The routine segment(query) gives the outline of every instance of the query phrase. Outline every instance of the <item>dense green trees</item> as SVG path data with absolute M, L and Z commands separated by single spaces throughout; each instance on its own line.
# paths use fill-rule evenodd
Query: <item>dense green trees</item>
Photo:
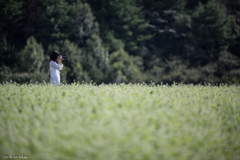
M 134 83 L 145 80 L 144 79 L 144 78 L 140 71 L 138 67 L 134 61 L 134 57 L 130 56 L 123 50 L 118 50 L 120 51 L 113 52 L 110 56 L 110 73 L 108 79 L 110 82 L 114 82 L 118 83 L 123 82 L 129 82 L 129 81 Z
M 52 0 L 14 0 L 6 1 L 0 0 L 0 17 L 0 78 L 1 82 L 12 80 L 20 83 L 28 81 L 49 81 L 49 56 L 53 50 L 57 50 L 68 57 L 64 63 L 65 67 L 61 72 L 62 81 L 69 83 L 76 81 L 88 81 L 92 80 L 97 83 L 132 82 L 148 82 L 153 81 L 157 83 L 172 83 L 173 81 L 187 83 L 198 83 L 202 82 L 219 83 L 240 83 L 240 17 L 240 2 L 233 0 L 165 0 L 161 1 L 155 0 Z

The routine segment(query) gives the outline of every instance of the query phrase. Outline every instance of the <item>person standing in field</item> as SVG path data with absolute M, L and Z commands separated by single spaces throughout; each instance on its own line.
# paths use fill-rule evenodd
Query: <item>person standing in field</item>
M 60 85 L 60 70 L 64 69 L 63 68 L 62 60 L 65 60 L 60 54 L 58 51 L 53 51 L 50 57 L 49 66 L 50 64 L 50 81 L 52 85 Z

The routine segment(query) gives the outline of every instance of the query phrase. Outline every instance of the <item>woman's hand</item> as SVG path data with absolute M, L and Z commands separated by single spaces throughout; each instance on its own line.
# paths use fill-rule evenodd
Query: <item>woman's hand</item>
M 58 56 L 57 61 L 58 64 L 62 65 L 62 56 L 60 56 L 62 55 Z

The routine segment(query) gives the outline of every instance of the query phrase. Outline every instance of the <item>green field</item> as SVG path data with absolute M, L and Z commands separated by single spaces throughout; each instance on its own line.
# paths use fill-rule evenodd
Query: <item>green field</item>
M 9 155 L 27 155 L 27 159 L 36 160 L 153 160 L 240 160 L 240 87 L 223 85 L 218 87 L 209 85 L 174 85 L 170 86 L 166 85 L 127 84 L 102 85 L 96 86 L 92 84 L 75 84 L 69 85 L 53 86 L 46 84 L 35 84 L 21 85 L 10 83 L 0 85 L 0 158 L 5 159 L 10 159 Z

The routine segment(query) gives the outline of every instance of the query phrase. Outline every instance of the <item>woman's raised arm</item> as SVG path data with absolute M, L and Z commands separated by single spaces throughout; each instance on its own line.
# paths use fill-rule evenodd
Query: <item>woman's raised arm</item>
M 50 66 L 56 69 L 61 70 L 63 69 L 63 64 L 62 63 L 60 64 L 55 63 L 57 62 L 51 61 L 50 62 Z

